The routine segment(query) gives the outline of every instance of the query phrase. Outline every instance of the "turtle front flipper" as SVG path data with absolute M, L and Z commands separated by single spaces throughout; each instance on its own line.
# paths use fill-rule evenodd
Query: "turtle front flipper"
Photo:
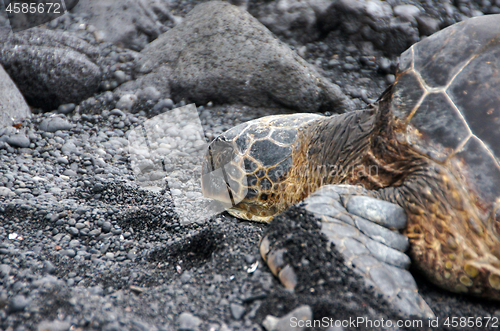
M 304 215 L 291 220 L 285 214 L 277 217 L 271 224 L 267 233 L 260 242 L 260 253 L 270 268 L 287 289 L 299 289 L 311 281 L 312 275 L 321 271 L 310 269 L 309 261 L 324 261 L 328 263 L 327 253 L 318 239 L 319 233 L 327 243 L 327 252 L 331 242 L 342 256 L 345 264 L 363 278 L 366 285 L 380 294 L 396 309 L 406 316 L 415 315 L 426 317 L 434 317 L 433 313 L 418 293 L 416 284 L 411 274 L 407 270 L 411 261 L 404 253 L 408 247 L 408 239 L 396 230 L 406 227 L 406 217 L 403 209 L 394 204 L 367 196 L 369 192 L 357 186 L 341 185 L 330 185 L 323 187 L 301 203 L 300 208 Z

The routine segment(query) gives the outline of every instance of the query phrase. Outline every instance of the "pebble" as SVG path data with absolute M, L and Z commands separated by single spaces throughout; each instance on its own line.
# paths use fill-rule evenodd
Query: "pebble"
M 1 264 L 0 267 L 0 277 L 3 277 L 1 278 L 8 276 L 11 270 L 11 267 L 9 265 L 5 264 Z
M 64 254 L 72 258 L 76 256 L 76 253 L 74 249 L 68 249 L 64 251 L 63 254 Z
M 70 113 L 74 111 L 76 107 L 74 103 L 70 103 L 68 104 L 64 104 L 59 106 L 57 110 L 57 112 L 62 114 L 66 114 Z
M 42 121 L 39 126 L 40 130 L 52 133 L 57 131 L 60 130 L 71 130 L 74 126 L 66 120 L 62 118 L 58 117 L 52 117 Z
M 111 230 L 112 226 L 112 225 L 109 221 L 105 221 L 102 225 L 102 230 L 105 232 L 109 232 Z
M 16 295 L 11 299 L 9 307 L 11 312 L 18 312 L 22 311 L 28 306 L 30 302 L 29 301 L 24 295 Z
M 77 175 L 78 174 L 74 171 L 70 169 L 66 169 L 63 173 L 65 175 L 71 177 L 76 177 Z
M 69 321 L 65 321 L 55 320 L 53 321 L 42 321 L 38 326 L 37 330 L 40 331 L 66 331 L 70 329 L 71 328 L 71 324 Z
M 120 116 L 121 117 L 125 115 L 124 112 L 117 108 L 114 109 L 109 112 L 110 115 Z
M 14 196 L 15 194 L 12 190 L 7 187 L 0 187 L 0 196 L 8 197 L 9 196 Z
M 67 164 L 65 165 L 69 164 L 69 162 L 67 158 L 63 157 L 59 157 L 55 160 L 59 163 L 62 164 Z
M 427 36 L 431 35 L 439 30 L 439 27 L 441 22 L 438 20 L 431 17 L 423 16 L 417 16 L 416 19 L 418 24 L 418 28 L 421 35 Z
M 26 148 L 30 147 L 30 139 L 24 134 L 16 134 L 9 137 L 8 136 L 7 143 L 10 145 L 14 147 Z
M 114 72 L 114 75 L 118 83 L 120 84 L 126 81 L 127 79 L 127 77 L 124 71 L 120 70 L 118 70 Z
M 69 243 L 69 247 L 71 248 L 75 248 L 80 247 L 81 244 L 79 240 L 75 239 L 71 240 Z
M 116 105 L 117 108 L 127 110 L 131 110 L 132 108 L 135 104 L 137 100 L 137 96 L 134 94 L 126 94 L 121 97 L 120 98 Z
M 147 100 L 157 101 L 161 97 L 161 93 L 153 86 L 148 86 L 140 91 L 138 95 L 139 98 Z
M 46 260 L 43 264 L 43 272 L 50 274 L 54 272 L 56 269 L 55 267 L 50 261 Z
M 132 261 L 134 261 L 136 259 L 137 255 L 135 252 L 129 252 L 127 255 L 128 258 Z
M 305 305 L 297 308 L 293 310 L 288 314 L 280 318 L 277 318 L 271 315 L 267 315 L 265 319 L 262 324 L 267 331 L 290 331 L 305 330 L 305 321 L 312 320 L 313 315 L 312 310 L 309 306 Z M 292 319 L 297 321 L 296 325 L 291 323 Z M 299 321 L 303 321 L 303 323 L 299 324 Z M 298 326 L 302 324 L 302 327 Z
M 174 106 L 174 102 L 170 99 L 162 99 L 164 100 L 160 100 L 153 108 L 152 111 L 156 113 L 157 112 L 159 112 L 164 109 L 172 109 Z
M 190 281 L 192 277 L 192 275 L 187 271 L 185 271 L 181 276 L 181 281 L 184 283 L 186 283 Z
M 394 13 L 396 16 L 413 17 L 414 17 L 419 15 L 421 11 L 417 6 L 413 5 L 398 5 L 393 8 Z
M 231 303 L 230 306 L 230 310 L 232 315 L 235 320 L 240 320 L 243 316 L 246 310 L 244 306 L 235 303 Z
M 203 321 L 199 318 L 190 313 L 186 312 L 184 312 L 179 316 L 178 321 L 179 327 L 178 331 L 186 331 L 197 330 L 200 325 Z

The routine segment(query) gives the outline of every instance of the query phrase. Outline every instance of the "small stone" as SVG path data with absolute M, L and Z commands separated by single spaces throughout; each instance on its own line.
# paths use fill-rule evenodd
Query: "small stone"
M 188 312 L 183 312 L 179 317 L 178 321 L 179 325 L 179 330 L 186 331 L 197 330 L 202 321 L 201 319 Z
M 127 110 L 131 110 L 132 108 L 135 104 L 137 100 L 137 96 L 133 94 L 124 94 L 119 100 L 116 105 L 117 108 Z
M 71 249 L 68 249 L 62 252 L 62 253 L 72 258 L 76 256 L 76 254 L 75 250 Z
M 74 177 L 77 176 L 77 173 L 74 171 L 70 169 L 66 169 L 63 173 L 65 175 L 70 177 Z
M 121 117 L 125 115 L 120 109 L 116 108 L 110 111 L 110 115 L 119 116 Z
M 161 93 L 153 86 L 150 86 L 146 87 L 139 92 L 138 97 L 142 99 L 147 100 L 157 101 L 161 97 Z
M 256 259 L 254 255 L 250 254 L 246 254 L 245 256 L 245 260 L 247 264 L 252 264 L 254 263 Z
M 419 34 L 428 36 L 431 35 L 439 30 L 440 26 L 440 21 L 431 17 L 423 16 L 417 16 L 416 18 L 418 25 Z
M 417 6 L 413 5 L 397 5 L 399 6 L 395 6 L 393 10 L 395 15 L 397 16 L 410 17 L 414 17 L 419 15 L 421 11 Z
M 395 75 L 391 74 L 388 74 L 384 77 L 386 78 L 386 82 L 389 84 L 393 84 L 395 81 Z
M 29 305 L 29 301 L 25 296 L 21 295 L 16 295 L 11 299 L 9 307 L 11 312 L 17 312 L 22 311 Z
M 43 264 L 43 272 L 50 274 L 54 272 L 56 268 L 54 266 L 50 261 L 46 260 Z
M 57 112 L 62 114 L 66 114 L 70 113 L 75 110 L 75 106 L 76 107 L 74 103 L 70 103 L 68 104 L 64 104 L 59 106 L 57 110 Z
M 28 148 L 30 145 L 30 141 L 28 137 L 26 135 L 22 134 L 16 134 L 9 137 L 8 136 L 7 143 L 14 147 L 24 148 Z
M 75 248 L 80 247 L 81 244 L 79 240 L 78 239 L 74 239 L 69 242 L 69 247 L 71 248 Z
M 141 293 L 145 292 L 146 289 L 145 288 L 133 285 L 130 285 L 130 290 L 137 294 L 141 294 Z
M 58 157 L 56 160 L 58 163 L 67 165 L 68 163 L 69 165 L 69 162 L 67 158 L 63 157 Z
M 11 267 L 9 265 L 5 264 L 1 264 L 0 267 L 0 277 L 2 278 L 9 275 L 10 271 L 11 271 Z
M 112 225 L 109 221 L 105 221 L 102 225 L 102 230 L 105 232 L 109 232 L 111 230 L 112 226 Z
M 192 277 L 192 275 L 187 271 L 185 271 L 181 276 L 181 278 L 180 278 L 183 283 L 186 283 L 190 281 Z
M 114 72 L 114 75 L 118 83 L 120 84 L 126 81 L 127 76 L 126 75 L 122 70 L 118 70 Z
M 153 112 L 159 112 L 164 109 L 172 109 L 174 106 L 174 102 L 170 99 L 162 99 L 164 100 L 160 100 L 153 108 Z
M 245 307 L 242 306 L 238 304 L 232 303 L 230 305 L 231 314 L 235 320 L 240 320 L 244 314 L 246 310 Z
M 51 322 L 49 321 L 42 321 L 38 326 L 37 330 L 40 331 L 65 331 L 70 329 L 71 327 L 71 323 L 67 321 L 63 321 L 55 320 Z
M 61 130 L 71 130 L 74 126 L 66 120 L 62 118 L 58 117 L 52 117 L 44 120 L 40 123 L 39 128 L 40 130 L 48 132 L 53 132 L 51 133 Z
M 0 196 L 9 197 L 9 196 L 13 196 L 16 194 L 13 191 L 6 187 L 0 187 Z
M 306 306 L 301 306 L 295 309 L 288 314 L 280 318 L 275 317 L 270 315 L 266 316 L 265 320 L 263 321 L 263 325 L 266 330 L 271 331 L 296 331 L 305 329 L 305 321 L 312 320 L 312 310 L 309 306 L 305 305 Z M 297 321 L 296 326 L 290 322 L 293 320 Z M 300 320 L 304 323 L 299 323 Z M 302 327 L 298 326 L 302 324 Z
M 61 151 L 66 155 L 70 155 L 76 152 L 77 150 L 76 146 L 72 141 L 68 141 L 61 147 Z
M 111 228 L 111 232 L 115 235 L 121 235 L 123 231 L 122 229 L 113 228 L 112 230 Z
M 132 251 L 128 253 L 127 256 L 130 260 L 134 261 L 136 259 L 137 255 L 135 252 Z
M 76 236 L 79 234 L 79 230 L 78 229 L 74 227 L 70 227 L 68 230 L 68 231 L 71 235 Z

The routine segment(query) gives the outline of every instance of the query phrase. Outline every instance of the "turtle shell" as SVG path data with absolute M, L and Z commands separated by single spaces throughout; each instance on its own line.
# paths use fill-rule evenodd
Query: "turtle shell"
M 211 176 L 203 175 L 202 180 L 202 187 L 204 195 L 225 203 L 235 206 L 244 199 L 246 204 L 251 204 L 253 200 L 265 201 L 267 196 L 285 179 L 293 164 L 293 153 L 295 149 L 300 148 L 300 132 L 306 125 L 324 116 L 312 114 L 298 114 L 294 115 L 282 115 L 270 116 L 250 121 L 234 127 L 224 133 L 211 143 L 210 147 L 205 159 L 203 173 L 208 174 L 213 173 L 219 169 L 223 169 L 219 176 Z M 258 214 L 262 211 L 253 211 L 253 214 Z M 243 218 L 250 218 L 243 215 L 237 215 Z M 268 216 L 263 214 L 263 220 Z M 271 210 L 268 214 L 274 214 Z
M 500 15 L 489 15 L 467 20 L 449 27 L 433 35 L 414 45 L 401 55 L 396 81 L 392 89 L 390 108 L 395 118 L 397 139 L 451 170 L 471 194 L 474 203 L 484 214 L 487 219 L 491 211 L 498 208 L 500 198 Z

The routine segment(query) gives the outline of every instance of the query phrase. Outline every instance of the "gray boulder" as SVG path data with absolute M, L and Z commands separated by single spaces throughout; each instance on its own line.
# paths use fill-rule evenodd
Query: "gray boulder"
M 34 28 L 28 30 L 0 37 L 0 63 L 16 84 L 30 105 L 47 110 L 54 110 L 61 104 L 76 103 L 90 96 L 98 90 L 102 74 L 101 70 L 97 63 L 99 53 L 98 49 L 87 42 L 67 32 L 47 30 Z
M 10 23 L 7 17 L 4 5 L 2 1 L 0 1 L 0 39 L 2 35 L 3 36 L 7 35 L 11 30 Z
M 31 112 L 26 102 L 17 87 L 0 64 L 0 128 L 10 126 L 19 123 L 24 119 L 31 116 Z
M 282 34 L 288 36 L 292 35 L 292 31 L 296 30 L 304 40 L 313 40 L 318 37 L 317 20 L 328 8 L 331 4 L 331 0 L 277 0 L 268 2 L 264 5 L 258 6 L 250 11 L 255 17 L 275 34 Z
M 135 81 L 122 85 L 121 91 L 135 90 L 148 86 L 155 86 L 165 97 L 170 89 L 177 102 L 182 98 L 203 105 L 208 102 L 241 104 L 258 107 L 264 106 L 283 107 L 306 112 L 326 110 L 340 112 L 352 108 L 352 102 L 342 92 L 339 87 L 320 75 L 314 68 L 287 46 L 275 38 L 271 32 L 247 12 L 227 3 L 215 1 L 198 5 L 187 15 L 182 23 L 162 35 L 143 50 L 138 65 L 140 77 Z
M 139 51 L 146 46 L 150 41 L 158 37 L 161 33 L 165 31 L 163 23 L 174 18 L 170 13 L 165 5 L 162 5 L 161 1 L 153 0 L 80 0 L 76 6 L 72 9 L 72 13 L 79 14 L 89 15 L 89 23 L 96 27 L 102 34 L 102 39 L 108 42 Z
M 396 17 L 392 8 L 386 1 L 376 0 L 335 0 L 319 20 L 320 25 L 324 31 L 339 29 L 345 33 L 354 37 L 372 42 L 375 46 L 388 54 L 398 55 L 419 40 L 419 32 L 417 28 L 404 17 Z

